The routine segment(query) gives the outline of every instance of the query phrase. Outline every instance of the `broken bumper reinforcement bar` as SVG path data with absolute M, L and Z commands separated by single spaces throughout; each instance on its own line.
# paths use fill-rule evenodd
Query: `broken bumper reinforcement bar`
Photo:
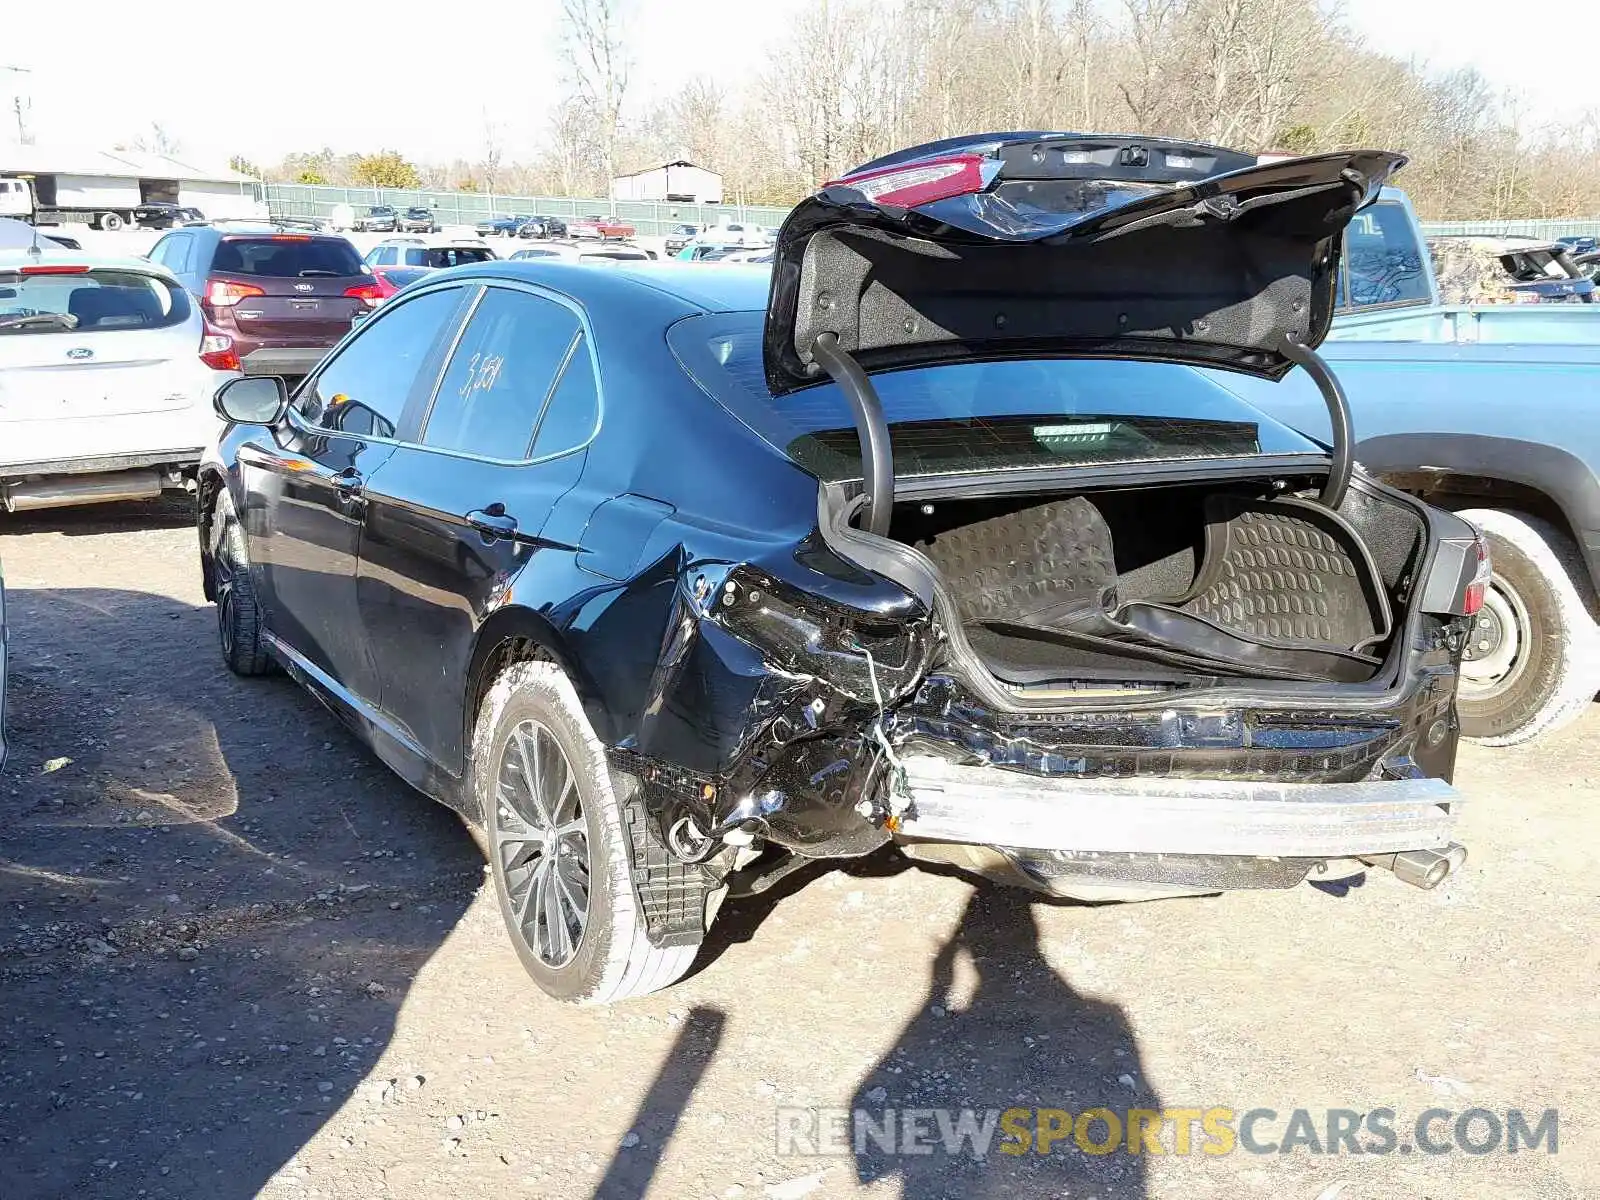
M 1443 779 L 1427 778 L 1310 784 L 1162 778 L 1094 779 L 1043 778 L 992 767 L 959 765 L 925 754 L 903 759 L 911 803 L 895 824 L 902 838 L 1041 850 L 1327 858 L 1381 854 L 1450 845 L 1463 800 Z

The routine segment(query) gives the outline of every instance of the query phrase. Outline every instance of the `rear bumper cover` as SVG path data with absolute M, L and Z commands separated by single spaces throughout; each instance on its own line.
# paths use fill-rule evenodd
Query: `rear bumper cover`
M 1124 779 L 1045 778 L 984 766 L 961 766 L 930 755 L 912 755 L 903 760 L 910 807 L 897 819 L 895 832 L 902 838 L 1037 850 L 1314 858 L 1343 858 L 1445 846 L 1452 842 L 1463 799 L 1446 781 L 1427 777 L 1330 783 L 1292 783 L 1139 777 Z

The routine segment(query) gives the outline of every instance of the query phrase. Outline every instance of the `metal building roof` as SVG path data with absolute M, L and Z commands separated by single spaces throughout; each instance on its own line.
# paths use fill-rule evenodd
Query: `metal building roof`
M 200 182 L 253 183 L 258 181 L 231 168 L 148 151 L 87 149 L 79 147 L 24 145 L 0 143 L 0 175 L 31 174 L 59 174 L 124 178 L 137 178 Z

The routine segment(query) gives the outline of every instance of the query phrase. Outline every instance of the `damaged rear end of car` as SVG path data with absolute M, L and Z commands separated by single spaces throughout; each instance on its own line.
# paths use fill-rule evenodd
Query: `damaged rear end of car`
M 638 785 L 668 858 L 635 878 L 660 920 L 699 930 L 698 900 L 757 890 L 809 859 L 867 854 L 891 842 L 912 858 L 1057 895 L 1097 901 L 1288 886 L 1377 866 L 1429 888 L 1465 861 L 1455 837 L 1456 666 L 1488 572 L 1484 541 L 1469 524 L 1371 480 L 1351 460 L 1352 433 L 1338 382 L 1316 353 L 1332 315 L 1341 231 L 1403 159 L 1361 151 L 1269 163 L 1208 146 L 1027 132 L 941 143 L 870 163 L 799 205 L 779 235 L 766 313 L 706 313 L 674 324 L 667 341 L 688 375 L 750 430 L 819 481 L 814 528 L 739 554 L 683 556 L 673 578 L 675 610 L 650 689 L 655 710 L 692 709 L 727 750 L 706 770 L 653 753 L 647 737 L 613 749 L 612 769 Z M 1212 368 L 1276 379 L 1297 368 L 1313 375 L 1333 414 L 1334 445 L 1321 446 L 1267 419 L 1208 377 Z

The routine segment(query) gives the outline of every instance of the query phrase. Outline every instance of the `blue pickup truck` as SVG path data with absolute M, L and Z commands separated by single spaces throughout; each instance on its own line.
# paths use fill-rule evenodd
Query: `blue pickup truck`
M 1320 353 L 1332 364 L 1349 397 L 1359 462 L 1384 481 L 1458 512 L 1489 533 L 1495 573 L 1463 664 L 1459 703 L 1463 733 L 1493 744 L 1517 743 L 1562 725 L 1582 712 L 1600 689 L 1600 635 L 1595 598 L 1600 582 L 1600 304 L 1442 304 L 1425 240 L 1407 198 L 1389 187 L 1348 228 L 1337 315 Z M 1218 373 L 1216 380 L 1281 420 L 1327 441 L 1331 435 L 1327 409 L 1313 382 L 1298 372 L 1278 386 Z

